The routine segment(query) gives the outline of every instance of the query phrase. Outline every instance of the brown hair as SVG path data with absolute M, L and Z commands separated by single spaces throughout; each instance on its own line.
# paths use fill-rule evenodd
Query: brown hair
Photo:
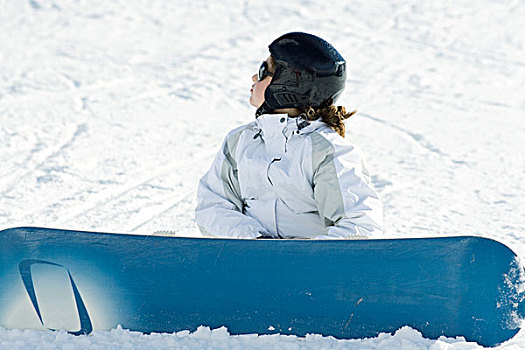
M 344 138 L 345 136 L 345 127 L 344 120 L 348 119 L 358 111 L 354 111 L 347 113 L 345 107 L 341 106 L 336 106 L 331 104 L 328 106 L 312 107 L 308 107 L 303 110 L 302 116 L 307 120 L 316 120 L 320 118 L 326 124 Z

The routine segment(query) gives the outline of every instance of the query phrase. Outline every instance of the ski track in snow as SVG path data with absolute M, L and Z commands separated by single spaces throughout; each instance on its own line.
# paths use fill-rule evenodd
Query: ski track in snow
M 463 161 L 456 160 L 450 159 L 450 155 L 444 153 L 439 149 L 434 146 L 427 141 L 423 135 L 414 133 L 409 130 L 403 128 L 376 117 L 362 113 L 361 112 L 361 116 L 368 118 L 376 122 L 387 126 L 405 135 L 412 140 L 418 145 L 429 152 L 434 153 L 444 158 L 448 159 L 454 163 L 463 164 Z
M 174 176 L 176 173 L 179 177 L 183 177 L 182 173 L 184 172 L 191 171 L 191 168 L 204 162 L 210 163 L 211 159 L 211 155 L 196 160 L 192 163 L 189 163 L 181 166 L 177 165 L 170 165 L 160 167 L 154 171 L 150 171 L 146 179 L 140 178 L 135 182 L 125 184 L 120 188 L 114 188 L 112 192 L 116 193 L 109 196 L 104 196 L 101 200 L 97 200 L 95 204 L 84 209 L 80 212 L 66 218 L 58 224 L 62 225 L 67 224 L 89 214 L 94 211 L 102 211 L 109 203 L 117 201 L 135 191 L 142 187 L 156 187 L 152 183 L 161 178 L 168 176 Z M 188 186 L 191 194 L 194 190 L 194 184 L 192 180 L 191 184 L 191 185 L 184 182 L 179 184 L 181 188 L 177 191 L 178 193 L 172 198 L 168 198 L 168 202 L 173 204 L 170 208 L 182 200 L 188 196 Z M 141 204 L 142 208 L 152 203 L 146 202 Z M 158 187 L 158 189 L 165 190 L 169 190 L 168 188 Z M 155 217 L 148 219 L 148 222 L 154 218 Z M 184 192 L 181 196 L 180 192 Z M 133 231 L 137 228 L 130 230 Z
M 97 231 L 146 233 L 167 230 L 179 235 L 199 236 L 193 220 L 197 181 L 207 170 L 226 132 L 253 119 L 254 110 L 247 104 L 252 75 L 268 53 L 267 45 L 281 33 L 297 30 L 312 32 L 332 42 L 348 61 L 348 85 L 339 103 L 359 112 L 347 122 L 347 137 L 362 147 L 373 175 L 373 182 L 385 205 L 385 238 L 451 235 L 479 235 L 500 240 L 525 259 L 525 123 L 525 31 L 521 22 L 525 16 L 525 4 L 519 0 L 490 1 L 486 0 L 445 2 L 333 1 L 328 5 L 311 1 L 222 2 L 180 0 L 176 2 L 31 0 L 11 2 L 0 0 L 0 161 L 0 229 L 16 226 L 43 226 Z M 305 338 L 286 336 L 230 336 L 225 329 L 146 335 L 119 329 L 78 338 L 62 332 L 0 330 L 0 349 L 58 348 L 113 349 L 185 348 L 386 349 L 479 349 L 478 345 L 459 339 L 427 340 L 409 327 L 371 339 L 346 341 L 312 335 Z M 523 331 L 499 349 L 525 348 Z
M 18 166 L 22 169 L 31 168 L 22 175 L 18 173 L 10 174 L 15 179 L 4 187 L 7 188 L 1 192 L 0 196 L 7 197 L 11 191 L 15 190 L 17 185 L 21 183 L 26 179 L 34 175 L 35 171 L 40 170 L 50 163 L 52 159 L 62 155 L 66 150 L 69 147 L 74 143 L 78 136 L 85 132 L 86 127 L 85 123 L 77 126 L 71 137 L 67 138 L 65 142 L 60 143 L 56 146 L 52 146 L 48 149 L 43 150 L 39 148 L 40 144 L 37 144 L 35 148 L 30 151 L 30 155 Z M 30 165 L 31 161 L 39 153 L 50 154 L 41 161 L 34 165 Z

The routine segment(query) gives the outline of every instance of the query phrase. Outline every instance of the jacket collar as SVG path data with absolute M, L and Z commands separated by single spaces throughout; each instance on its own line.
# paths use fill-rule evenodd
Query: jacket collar
M 256 127 L 266 138 L 281 137 L 284 135 L 287 139 L 291 134 L 308 134 L 326 125 L 325 123 L 319 120 L 311 121 L 307 121 L 301 117 L 290 117 L 286 114 L 263 114 L 256 119 Z

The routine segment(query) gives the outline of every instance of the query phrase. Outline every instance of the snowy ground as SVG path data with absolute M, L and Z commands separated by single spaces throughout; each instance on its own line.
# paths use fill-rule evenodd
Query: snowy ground
M 525 13 L 525 2 L 519 0 L 397 1 L 294 1 L 108 0 L 0 0 L 0 162 L 0 229 L 28 225 L 117 232 L 149 233 L 169 229 L 181 235 L 199 235 L 192 220 L 197 180 L 207 170 L 225 132 L 255 117 L 248 101 L 251 77 L 267 54 L 267 45 L 282 33 L 298 30 L 311 32 L 329 40 L 348 61 L 348 86 L 339 103 L 361 112 L 347 122 L 348 137 L 363 148 L 385 207 L 385 237 L 411 237 L 464 234 L 491 237 L 507 244 L 525 259 L 525 32 L 522 23 Z M 409 328 L 373 339 L 346 341 L 310 336 L 305 339 L 286 336 L 229 336 L 225 329 L 147 336 L 119 329 L 78 338 L 61 333 L 0 329 L 0 349 L 125 349 L 174 348 L 399 349 L 478 349 L 478 345 L 455 340 L 427 340 Z M 524 332 L 500 348 L 505 349 L 525 348 Z

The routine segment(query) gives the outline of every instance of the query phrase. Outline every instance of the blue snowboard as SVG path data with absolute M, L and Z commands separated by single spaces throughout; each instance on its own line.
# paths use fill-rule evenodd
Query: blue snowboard
M 95 233 L 36 228 L 14 228 L 0 231 L 0 326 L 8 328 L 65 329 L 76 334 L 87 334 L 96 329 L 111 329 L 120 324 L 124 328 L 145 332 L 170 332 L 196 329 L 200 324 L 215 328 L 225 325 L 231 334 L 259 333 L 268 334 L 274 333 L 304 335 L 314 333 L 343 338 L 375 337 L 382 332 L 393 332 L 405 325 L 418 329 L 427 338 L 463 336 L 482 345 L 493 346 L 511 338 L 517 333 L 524 314 L 523 272 L 514 253 L 505 246 L 493 240 L 475 237 L 341 241 L 277 240 L 236 240 L 205 238 L 183 238 Z

